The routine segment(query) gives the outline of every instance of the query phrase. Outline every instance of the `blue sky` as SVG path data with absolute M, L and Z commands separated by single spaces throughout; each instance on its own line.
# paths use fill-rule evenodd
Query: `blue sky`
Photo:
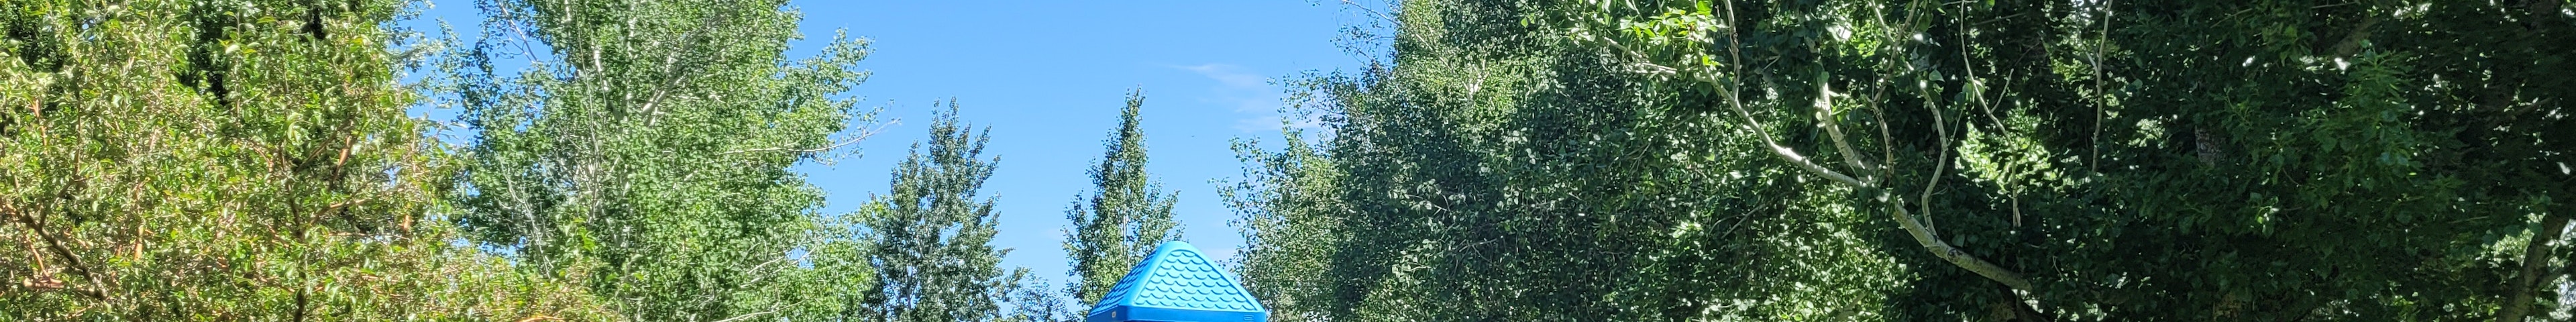
M 1129 88 L 1144 88 L 1147 98 L 1143 112 L 1152 176 L 1180 195 L 1175 214 L 1182 222 L 1186 240 L 1226 261 L 1242 240 L 1229 222 L 1236 215 L 1222 204 L 1213 180 L 1238 178 L 1241 167 L 1228 147 L 1229 140 L 1249 137 L 1275 143 L 1281 123 L 1276 111 L 1283 92 L 1270 81 L 1310 70 L 1354 69 L 1362 62 L 1333 45 L 1341 26 L 1365 17 L 1335 1 L 1278 0 L 1262 1 L 795 1 L 790 4 L 805 13 L 800 29 L 807 37 L 790 51 L 791 59 L 809 56 L 838 29 L 872 40 L 874 52 L 860 65 L 875 75 L 849 94 L 865 98 L 861 108 L 885 107 L 879 119 L 897 121 L 858 146 L 865 156 L 831 165 L 807 164 L 796 168 L 829 195 L 825 213 L 843 213 L 888 187 L 888 170 L 907 153 L 909 145 L 926 137 L 935 101 L 957 98 L 966 123 L 992 129 L 987 155 L 1001 157 L 1000 167 L 984 187 L 983 195 L 995 197 L 1002 224 L 994 246 L 1016 249 L 1002 262 L 1005 267 L 1028 267 L 1060 285 L 1068 269 L 1061 245 L 1067 207 L 1090 186 L 1085 170 L 1097 161 Z M 408 25 L 427 26 L 431 19 L 443 19 L 466 33 L 479 21 L 471 0 L 433 0 L 433 8 Z M 443 117 L 451 113 L 421 111 L 426 117 Z

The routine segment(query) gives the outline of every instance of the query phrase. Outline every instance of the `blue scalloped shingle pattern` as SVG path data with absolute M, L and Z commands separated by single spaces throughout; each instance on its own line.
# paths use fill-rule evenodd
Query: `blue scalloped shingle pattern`
M 1134 295 L 1132 305 L 1204 310 L 1259 311 L 1258 307 L 1248 295 L 1241 290 L 1215 266 L 1194 250 L 1180 249 L 1164 254 L 1154 266 L 1155 270 L 1143 281 L 1140 292 Z
M 1235 281 L 1194 248 L 1185 243 L 1173 242 L 1160 247 L 1118 281 L 1100 303 L 1090 310 L 1094 316 L 1122 307 L 1170 309 L 1211 312 L 1266 312 L 1255 299 L 1238 286 Z

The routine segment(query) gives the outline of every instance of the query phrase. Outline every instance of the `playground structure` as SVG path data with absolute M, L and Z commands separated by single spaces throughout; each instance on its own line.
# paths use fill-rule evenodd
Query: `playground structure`
M 1268 311 L 1240 285 L 1238 280 L 1207 259 L 1199 250 L 1185 242 L 1171 241 L 1159 245 L 1155 251 L 1142 260 L 1114 285 L 1110 292 L 1088 311 L 1084 322 L 1142 321 L 1165 322 L 1258 322 L 1267 320 Z

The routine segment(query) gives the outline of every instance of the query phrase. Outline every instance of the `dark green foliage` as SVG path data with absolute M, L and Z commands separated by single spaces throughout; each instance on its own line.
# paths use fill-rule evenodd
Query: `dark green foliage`
M 1392 64 L 1353 75 L 1323 75 L 1298 84 L 1299 113 L 1319 116 L 1330 130 L 1318 147 L 1291 133 L 1285 152 L 1244 151 L 1256 168 L 1228 194 L 1252 240 L 1243 274 L 1278 316 L 1302 320 L 1676 320 L 1738 314 L 1772 320 L 1846 313 L 1876 305 L 1869 290 L 1897 282 L 1892 265 L 1852 239 L 1859 214 L 1800 195 L 1792 170 L 1763 162 L 1762 156 L 1728 146 L 1753 143 L 1693 113 L 1647 107 L 1711 104 L 1703 95 L 1639 94 L 1656 88 L 1597 58 L 1592 50 L 1549 43 L 1536 28 L 1513 27 L 1527 9 L 1506 3 L 1409 3 L 1401 16 L 1411 23 L 1398 32 Z M 1796 292 L 1802 282 L 1807 288 L 1839 285 L 1842 290 Z
M 1144 97 L 1140 89 L 1131 91 L 1120 114 L 1120 124 L 1104 144 L 1105 152 L 1099 164 L 1090 171 L 1093 188 L 1087 204 L 1079 201 L 1066 213 L 1072 224 L 1067 228 L 1065 246 L 1073 268 L 1069 273 L 1077 280 L 1067 286 L 1075 303 L 1091 304 L 1098 301 L 1129 269 L 1163 242 L 1180 239 L 1172 215 L 1172 206 L 1177 200 L 1146 173 L 1147 158 L 1140 116 Z
M 1658 1 L 1412 0 L 1364 13 L 1393 34 L 1345 40 L 1390 49 L 1365 70 L 1292 78 L 1289 114 L 1325 127 L 1287 130 L 1275 150 L 1237 141 L 1245 176 L 1221 191 L 1248 240 L 1237 271 L 1280 321 L 2055 321 L 2565 320 L 2576 251 L 2564 234 L 2576 212 L 2575 143 L 2576 7 L 2566 0 L 2178 1 Z M 1157 243 L 1176 238 L 1172 195 L 1147 173 L 1139 91 L 1131 94 L 1091 176 L 1094 189 L 1065 214 L 1074 281 L 1059 289 L 997 264 L 995 199 L 979 195 L 999 160 L 983 156 L 987 136 L 959 120 L 953 100 L 894 172 L 889 191 L 848 214 L 819 214 L 823 194 L 788 167 L 837 160 L 863 133 L 832 135 L 872 117 L 843 94 L 864 79 L 865 42 L 838 35 L 814 58 L 784 57 L 801 17 L 782 1 L 480 0 L 488 24 L 477 43 L 421 42 L 392 27 L 405 1 L 146 0 L 86 1 L 0 1 L 0 241 L 0 321 L 292 320 L 1057 321 L 1072 319 Z M 404 115 L 422 98 L 462 111 L 466 146 L 439 142 L 440 128 Z M 426 64 L 435 74 L 412 86 L 400 72 Z
M 2459 320 L 2548 316 L 2569 258 L 2553 232 L 2565 229 L 2571 178 L 2557 156 L 2570 152 L 2564 77 L 2576 35 L 2563 1 L 2314 3 L 2295 1 L 2207 2 L 1974 1 L 1958 2 L 1579 2 L 1467 0 L 1403 2 L 1387 64 L 1356 75 L 1310 77 L 1297 110 L 1323 117 L 1329 129 L 1312 144 L 1293 132 L 1284 151 L 1245 150 L 1248 177 L 1228 193 L 1252 239 L 1243 273 L 1284 318 L 1342 320 L 1955 320 Z

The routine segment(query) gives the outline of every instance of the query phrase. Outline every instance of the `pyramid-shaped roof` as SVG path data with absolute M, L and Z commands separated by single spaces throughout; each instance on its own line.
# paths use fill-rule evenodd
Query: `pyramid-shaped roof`
M 1239 284 L 1235 278 L 1210 261 L 1199 250 L 1184 242 L 1173 241 L 1164 243 L 1130 270 L 1087 314 L 1086 322 L 1135 321 L 1189 322 L 1254 322 L 1267 320 L 1268 311 Z

